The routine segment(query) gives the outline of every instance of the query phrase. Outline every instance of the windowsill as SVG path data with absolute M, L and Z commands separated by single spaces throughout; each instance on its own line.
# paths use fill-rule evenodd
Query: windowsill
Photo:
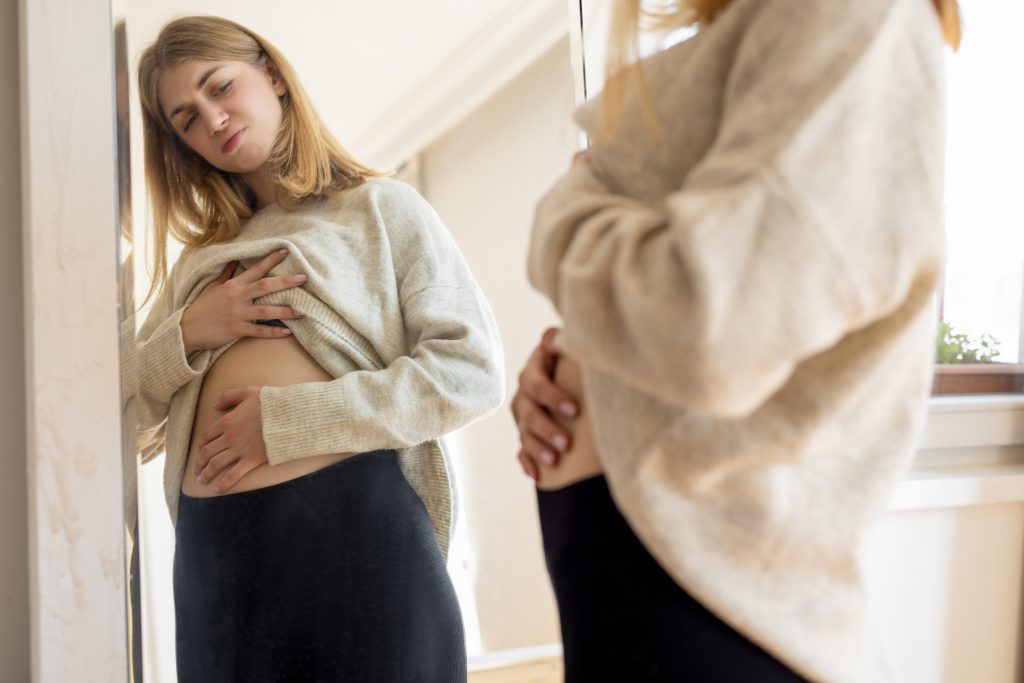
M 888 506 L 889 511 L 942 508 L 1015 502 L 1024 502 L 1024 394 L 988 394 L 977 395 L 933 396 L 929 402 L 928 416 L 920 449 L 912 469 L 898 486 Z
M 1024 364 L 992 362 L 988 363 L 958 364 L 936 364 L 932 394 L 937 396 L 987 394 L 1009 394 L 1018 393 L 1024 390 Z
M 989 447 L 1024 446 L 1024 394 L 987 394 L 978 395 L 934 396 L 930 398 L 928 416 L 920 449 L 925 456 L 930 451 L 940 450 Z

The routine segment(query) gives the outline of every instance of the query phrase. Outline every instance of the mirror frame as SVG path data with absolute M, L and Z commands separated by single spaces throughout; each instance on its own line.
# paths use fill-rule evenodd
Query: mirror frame
M 19 38 L 26 375 L 26 420 L 28 487 L 31 670 L 33 681 L 102 680 L 127 680 L 126 566 L 122 492 L 118 310 L 117 220 L 112 31 L 110 0 L 19 0 Z

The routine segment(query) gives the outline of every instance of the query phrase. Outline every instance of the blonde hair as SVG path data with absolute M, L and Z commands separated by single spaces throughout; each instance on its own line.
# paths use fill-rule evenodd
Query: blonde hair
M 642 32 L 660 32 L 687 27 L 700 28 L 710 24 L 732 0 L 615 0 L 606 60 L 606 81 L 604 88 L 600 136 L 610 135 L 616 128 L 630 77 L 634 79 L 643 105 L 642 111 L 650 130 L 657 129 L 643 72 L 638 66 L 639 36 Z M 961 17 L 957 0 L 933 0 L 946 42 L 956 51 L 961 41 Z
M 268 60 L 274 65 L 287 90 L 280 98 L 283 111 L 282 122 L 267 162 L 274 180 L 286 195 L 281 206 L 291 207 L 303 199 L 332 196 L 382 174 L 358 162 L 332 136 L 316 112 L 291 65 L 274 46 L 254 32 L 230 20 L 212 16 L 186 16 L 167 23 L 139 59 L 138 80 L 142 110 L 145 159 L 145 177 L 154 225 L 153 279 L 146 301 L 162 290 L 167 278 L 167 241 L 169 234 L 183 244 L 185 251 L 230 240 L 240 233 L 242 220 L 252 217 L 256 199 L 253 193 L 240 176 L 215 168 L 182 141 L 164 114 L 157 94 L 161 73 L 189 60 L 218 61 L 242 61 L 264 69 Z

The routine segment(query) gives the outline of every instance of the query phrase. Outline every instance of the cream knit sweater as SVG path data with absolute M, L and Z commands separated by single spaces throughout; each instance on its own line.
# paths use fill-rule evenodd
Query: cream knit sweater
M 584 367 L 584 397 L 614 499 L 640 539 L 678 583 L 735 628 L 812 681 L 852 681 L 861 678 L 862 589 L 858 550 L 912 457 L 924 414 L 933 358 L 934 293 L 943 264 L 944 81 L 941 31 L 932 0 L 734 0 L 715 22 L 691 39 L 647 59 L 644 67 L 660 134 L 650 135 L 637 96 L 629 99 L 616 135 L 591 147 L 591 165 L 575 165 L 537 206 L 529 257 L 530 282 L 552 300 L 564 320 L 565 347 Z M 578 109 L 577 120 L 593 135 L 601 105 L 598 99 Z
M 196 405 L 204 374 L 230 345 L 185 356 L 180 327 L 181 314 L 228 262 L 238 260 L 247 268 L 277 248 L 288 247 L 290 256 L 270 274 L 307 273 L 305 285 L 257 299 L 257 303 L 289 305 L 306 317 L 285 322 L 300 343 L 335 380 L 261 389 L 263 434 L 270 464 L 326 453 L 399 449 L 403 472 L 424 501 L 443 553 L 447 552 L 453 509 L 451 481 L 438 438 L 493 411 L 503 401 L 504 377 L 500 340 L 493 315 L 459 250 L 433 209 L 410 186 L 395 180 L 375 179 L 343 192 L 338 200 L 314 202 L 298 211 L 288 211 L 275 203 L 249 218 L 237 239 L 199 249 L 176 261 L 165 289 L 127 352 L 126 367 L 138 367 L 137 382 L 124 390 L 145 431 L 166 421 L 165 493 L 171 516 L 175 518 Z

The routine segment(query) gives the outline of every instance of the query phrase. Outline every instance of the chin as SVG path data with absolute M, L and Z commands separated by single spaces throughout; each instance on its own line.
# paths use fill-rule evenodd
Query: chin
M 262 169 L 266 166 L 269 159 L 269 154 L 264 155 L 247 155 L 230 160 L 231 169 L 223 169 L 238 174 L 247 174 L 256 172 Z
M 257 172 L 266 166 L 267 160 L 265 159 L 261 161 L 232 161 L 228 163 L 222 163 L 208 162 L 212 166 L 223 172 L 239 175 L 245 175 Z

